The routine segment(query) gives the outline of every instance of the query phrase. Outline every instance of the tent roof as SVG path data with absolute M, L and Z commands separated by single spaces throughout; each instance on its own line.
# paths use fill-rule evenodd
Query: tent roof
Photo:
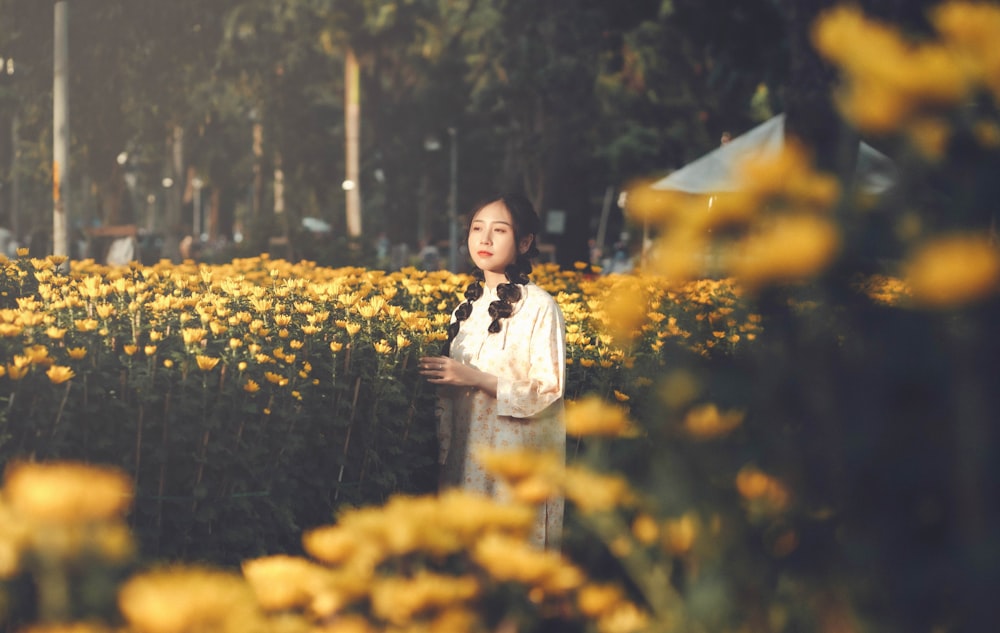
M 784 114 L 779 114 L 690 163 L 651 185 L 653 189 L 678 191 L 695 194 L 708 194 L 737 190 L 735 175 L 737 165 L 747 160 L 766 158 L 780 151 L 784 142 Z M 893 185 L 897 177 L 895 165 L 889 158 L 861 141 L 856 169 L 858 186 L 864 190 L 873 193 L 881 193 Z

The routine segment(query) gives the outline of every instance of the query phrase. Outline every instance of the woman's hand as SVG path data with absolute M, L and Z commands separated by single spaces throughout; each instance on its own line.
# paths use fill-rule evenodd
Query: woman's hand
M 436 356 L 432 357 L 422 357 L 419 362 L 419 371 L 432 384 L 462 387 L 473 387 L 478 388 L 495 397 L 498 381 L 497 377 L 455 360 L 446 356 Z

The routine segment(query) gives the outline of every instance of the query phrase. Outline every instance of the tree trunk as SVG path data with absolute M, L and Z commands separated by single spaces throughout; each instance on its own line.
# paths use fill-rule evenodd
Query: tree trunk
M 825 10 L 837 4 L 837 0 L 784 0 L 784 12 L 787 20 L 789 51 L 789 78 L 785 93 L 785 132 L 787 137 L 796 139 L 812 151 L 818 167 L 825 170 L 843 173 L 852 173 L 856 155 L 856 139 L 853 151 L 845 157 L 841 149 L 842 127 L 839 115 L 834 108 L 832 98 L 835 76 L 834 69 L 818 55 L 811 42 L 811 29 L 817 17 Z
M 167 141 L 168 156 L 166 177 L 170 179 L 171 185 L 165 188 L 164 220 L 163 225 L 163 256 L 175 262 L 180 262 L 180 249 L 181 233 L 183 229 L 181 218 L 181 206 L 182 184 L 180 180 L 183 170 L 183 160 L 184 130 L 180 125 L 175 125 Z
M 345 178 L 346 210 L 346 223 L 348 235 L 352 237 L 360 237 L 362 232 L 359 171 L 360 107 L 360 84 L 358 62 L 353 49 L 348 48 L 345 60 L 345 126 L 346 174 Z

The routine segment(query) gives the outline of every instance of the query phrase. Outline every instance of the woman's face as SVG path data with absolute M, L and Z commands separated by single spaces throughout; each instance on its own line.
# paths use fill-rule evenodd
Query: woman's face
M 478 210 L 471 223 L 468 238 L 468 250 L 476 266 L 485 272 L 503 274 L 507 266 L 514 262 L 518 254 L 527 252 L 533 236 L 526 236 L 519 241 L 516 240 L 512 217 L 502 201 L 495 201 Z

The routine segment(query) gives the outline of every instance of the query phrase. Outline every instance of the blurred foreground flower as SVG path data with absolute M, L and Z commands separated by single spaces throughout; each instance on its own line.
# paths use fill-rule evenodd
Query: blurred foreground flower
M 919 305 L 935 308 L 946 308 L 960 306 L 996 293 L 1000 286 L 1000 252 L 985 237 L 973 234 L 938 237 L 917 248 L 904 264 L 905 280 L 910 290 L 912 300 Z
M 124 473 L 116 469 L 75 463 L 58 463 L 48 464 L 19 462 L 8 467 L 5 477 L 4 494 L 13 511 L 31 520 L 56 523 L 81 523 L 105 520 L 121 517 L 130 505 L 132 498 L 131 482 Z
M 240 576 L 227 572 L 195 567 L 171 567 L 147 572 L 133 577 L 126 582 L 119 592 L 119 606 L 130 630 L 136 633 L 185 633 L 191 631 L 213 631 L 219 633 L 251 633 L 267 631 L 269 627 L 249 585 Z
M 743 423 L 744 413 L 740 411 L 732 411 L 720 412 L 717 405 L 709 403 L 692 408 L 685 417 L 684 422 L 685 430 L 693 437 L 697 439 L 712 439 L 724 436 Z
M 883 133 L 898 131 L 926 108 L 953 105 L 964 99 L 969 91 L 969 81 L 955 52 L 937 42 L 915 43 L 908 41 L 895 27 L 867 18 L 858 7 L 841 6 L 830 10 L 817 21 L 813 35 L 813 41 L 818 51 L 845 71 L 846 81 L 838 96 L 840 107 L 846 118 L 864 132 Z
M 798 281 L 807 279 L 816 275 L 826 268 L 836 254 L 839 247 L 839 235 L 835 224 L 830 220 L 813 216 L 804 215 L 778 218 L 771 222 L 761 226 L 759 230 L 737 244 L 728 259 L 730 269 L 735 276 L 750 287 L 757 287 L 777 282 Z
M 590 395 L 578 400 L 569 402 L 566 406 L 566 427 L 568 435 L 579 436 L 589 436 L 634 437 L 639 434 L 639 430 L 629 419 L 626 411 L 623 407 L 609 404 L 599 397 L 594 395 Z

